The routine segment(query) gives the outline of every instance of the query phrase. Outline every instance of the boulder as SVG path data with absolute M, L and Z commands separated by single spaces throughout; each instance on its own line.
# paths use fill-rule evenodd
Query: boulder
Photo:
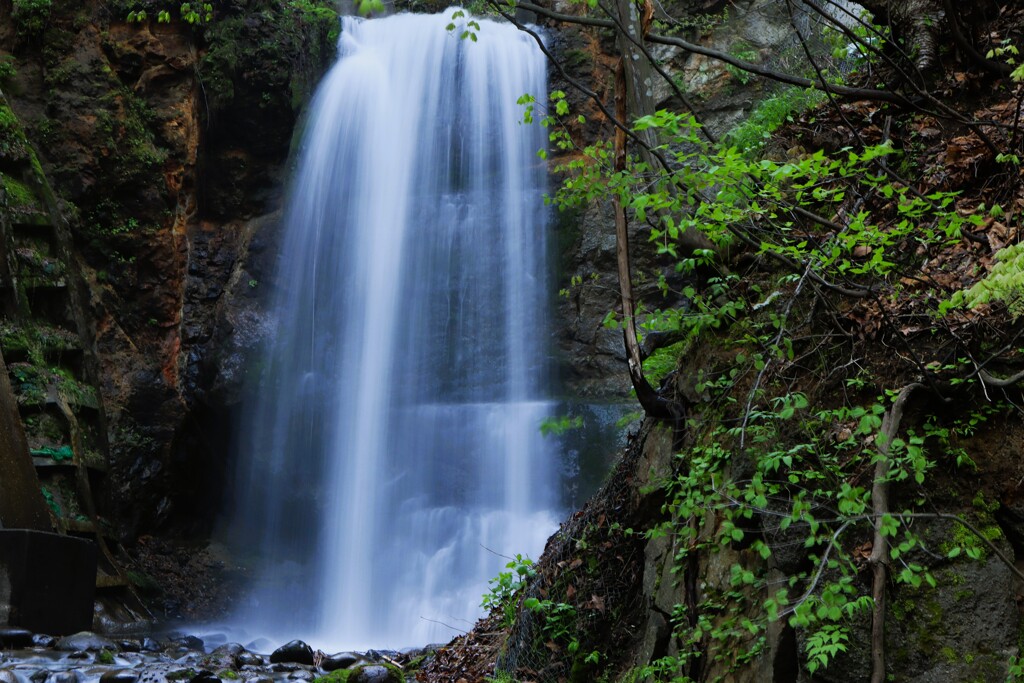
M 35 647 L 46 648 L 54 648 L 57 642 L 56 638 L 50 635 L 41 633 L 33 635 L 32 642 Z
M 105 672 L 99 679 L 100 683 L 136 683 L 140 676 L 139 672 L 131 669 L 114 669 Z
M 141 651 L 141 644 L 139 640 L 133 639 L 124 639 L 118 641 L 118 646 L 122 652 L 137 652 Z
M 265 663 L 263 656 L 243 649 L 243 650 L 234 656 L 234 662 L 236 667 L 253 666 L 261 666 Z
M 24 629 L 11 627 L 9 628 L 0 628 L 0 648 L 9 649 L 14 649 L 28 647 L 33 644 L 33 635 L 31 631 Z
M 351 667 L 363 659 L 359 655 L 353 652 L 341 652 L 330 655 L 324 657 L 321 663 L 321 668 L 328 672 L 340 669 L 346 669 Z
M 188 683 L 221 683 L 221 679 L 214 673 L 208 670 L 202 670 L 190 679 Z
M 145 652 L 159 652 L 163 650 L 162 646 L 155 640 L 150 637 L 144 637 L 141 642 L 141 650 Z
M 71 635 L 60 638 L 56 645 L 58 650 L 76 652 L 81 651 L 96 652 L 104 649 L 113 652 L 119 651 L 117 644 L 112 640 L 88 631 L 82 631 Z
M 231 656 L 233 657 L 244 651 L 245 649 L 240 643 L 231 642 L 219 646 L 212 651 L 211 654 L 216 657 L 225 656 Z
M 350 683 L 403 683 L 403 678 L 391 669 L 387 667 L 379 665 L 368 665 L 355 672 L 349 679 Z
M 23 529 L 0 529 L 0 586 L 6 586 L 0 605 L 0 619 L 6 620 L 8 624 L 33 631 L 60 634 L 74 633 L 92 627 L 97 553 L 94 542 L 72 537 Z
M 204 648 L 204 641 L 196 636 L 186 635 L 179 638 L 174 639 L 174 642 L 179 644 L 190 650 L 202 651 Z
M 293 640 L 274 651 L 270 656 L 270 663 L 295 663 L 307 665 L 313 665 L 314 661 L 314 654 L 312 648 L 307 644 L 300 640 Z

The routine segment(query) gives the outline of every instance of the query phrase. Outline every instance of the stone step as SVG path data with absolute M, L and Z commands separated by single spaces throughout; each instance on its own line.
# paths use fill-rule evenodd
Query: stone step
M 69 470 L 75 467 L 70 460 L 66 461 L 56 461 L 51 458 L 45 457 L 33 457 L 32 461 L 37 470 Z M 107 465 L 94 461 L 84 463 L 86 468 L 92 471 L 102 473 L 106 473 L 109 469 Z

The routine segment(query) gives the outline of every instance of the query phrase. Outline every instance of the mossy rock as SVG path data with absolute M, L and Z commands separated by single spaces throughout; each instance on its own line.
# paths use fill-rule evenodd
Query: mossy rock
M 7 207 L 12 210 L 19 211 L 35 211 L 39 210 L 39 202 L 36 193 L 27 185 L 8 174 L 0 173 L 0 182 L 2 182 Z
M 5 103 L 0 102 L 0 161 L 9 162 L 22 162 L 30 159 L 29 146 L 18 117 Z
M 401 668 L 389 663 L 369 663 L 358 665 L 349 669 L 337 670 L 332 672 L 326 676 L 315 679 L 312 683 L 404 683 L 405 675 Z

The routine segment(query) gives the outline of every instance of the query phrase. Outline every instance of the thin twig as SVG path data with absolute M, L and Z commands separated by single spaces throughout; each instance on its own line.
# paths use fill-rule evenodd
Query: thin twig
M 761 381 L 772 359 L 770 355 L 762 366 L 749 393 L 740 432 L 739 448 L 741 452 L 744 447 L 746 430 L 751 412 L 751 408 Z M 787 319 L 794 303 L 798 297 L 811 270 L 811 262 L 809 261 L 802 275 L 792 296 L 788 302 L 779 323 L 779 330 L 769 348 L 773 346 L 777 346 L 784 332 Z

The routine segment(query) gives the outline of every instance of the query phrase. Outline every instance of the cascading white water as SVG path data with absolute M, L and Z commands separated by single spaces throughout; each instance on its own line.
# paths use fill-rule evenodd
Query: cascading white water
M 551 408 L 545 398 L 548 283 L 543 198 L 546 176 L 535 152 L 545 144 L 539 128 L 523 124 L 519 99 L 525 92 L 541 98 L 546 92 L 544 59 L 530 37 L 508 26 L 480 19 L 476 43 L 446 30 L 453 10 L 437 15 L 400 15 L 370 21 L 344 20 L 339 61 L 325 78 L 313 103 L 289 205 L 277 285 L 274 332 L 258 397 L 246 422 L 233 537 L 257 551 L 263 570 L 244 619 L 251 630 L 324 642 L 324 647 L 395 647 L 446 639 L 454 633 L 442 623 L 466 630 L 478 614 L 481 594 L 506 561 L 496 554 L 538 554 L 555 525 L 557 467 L 538 427 Z

